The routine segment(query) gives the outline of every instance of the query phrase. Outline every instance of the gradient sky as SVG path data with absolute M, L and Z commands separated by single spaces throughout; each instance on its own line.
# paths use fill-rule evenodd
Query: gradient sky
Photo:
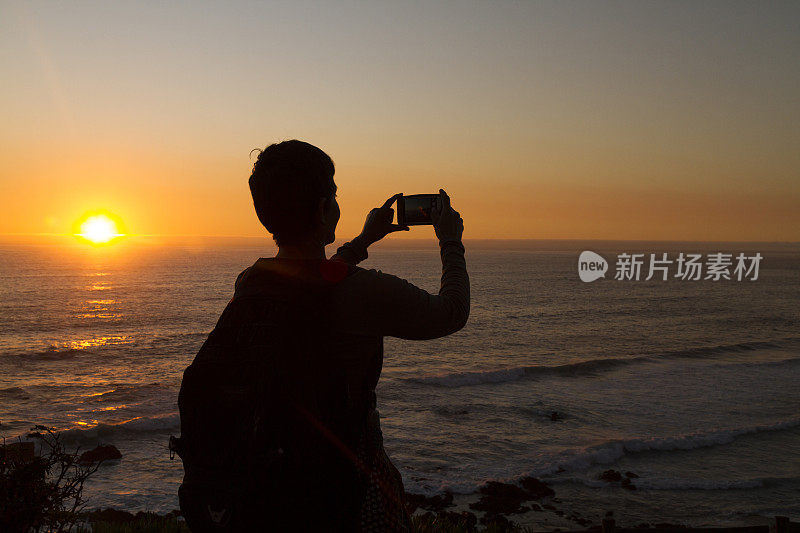
M 446 188 L 465 221 L 465 238 L 574 238 L 688 240 L 800 240 L 800 2 L 314 2 L 0 2 L 0 118 L 0 233 L 66 233 L 86 210 L 107 209 L 124 219 L 127 232 L 144 234 L 261 235 L 246 185 L 253 162 L 248 152 L 283 139 L 298 138 L 317 145 L 334 158 L 342 216 L 337 237 L 350 238 L 359 231 L 367 211 L 395 192 L 420 193 Z M 428 226 L 392 238 L 432 237 Z

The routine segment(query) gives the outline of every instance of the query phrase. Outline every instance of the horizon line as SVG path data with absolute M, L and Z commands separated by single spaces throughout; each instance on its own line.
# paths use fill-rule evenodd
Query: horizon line
M 800 240 L 793 241 L 781 240 L 742 240 L 664 239 L 642 239 L 606 238 L 558 238 L 508 237 L 496 237 L 492 238 L 465 238 L 464 241 L 529 241 L 570 242 L 583 241 L 608 242 L 689 243 L 693 242 L 704 243 L 753 243 L 776 244 L 800 244 Z M 188 238 L 266 239 L 272 240 L 271 236 L 259 235 L 227 235 L 183 234 L 138 234 L 127 233 L 119 236 L 130 237 Z M 0 233 L 0 238 L 7 237 L 73 237 L 77 234 L 69 233 L 54 233 L 41 232 L 37 233 Z M 427 238 L 404 237 L 384 242 L 414 241 L 427 242 L 435 239 Z M 336 241 L 349 242 L 346 240 L 337 238 Z M 383 242 L 379 241 L 373 244 Z

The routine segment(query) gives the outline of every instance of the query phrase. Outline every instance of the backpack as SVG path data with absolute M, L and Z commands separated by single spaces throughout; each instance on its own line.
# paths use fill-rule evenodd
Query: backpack
M 278 529 L 333 531 L 345 529 L 354 522 L 366 485 L 356 454 L 372 398 L 352 394 L 344 371 L 327 348 L 332 335 L 327 317 L 331 310 L 327 295 L 336 282 L 304 273 L 298 279 L 250 269 L 241 275 L 235 295 L 189 367 L 184 372 L 178 400 L 181 422 L 181 438 L 170 437 L 170 450 L 181 457 L 186 475 L 179 491 L 182 512 L 193 531 L 232 531 L 250 528 L 264 520 Z M 347 267 L 347 275 L 357 271 L 358 267 Z M 302 516 L 303 526 L 295 522 Z

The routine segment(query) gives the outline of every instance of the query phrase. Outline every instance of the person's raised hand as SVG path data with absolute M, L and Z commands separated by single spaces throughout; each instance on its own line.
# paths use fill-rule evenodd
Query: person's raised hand
M 393 224 L 394 210 L 391 206 L 396 200 L 402 196 L 402 193 L 398 193 L 387 199 L 381 207 L 375 208 L 368 213 L 361 236 L 367 245 L 371 244 L 380 240 L 390 233 L 397 231 L 408 231 L 411 229 L 406 225 Z
M 431 216 L 436 235 L 440 241 L 449 240 L 455 240 L 460 241 L 462 237 L 464 227 L 463 220 L 458 212 L 451 207 L 450 198 L 444 190 L 440 188 L 440 201 L 438 206 L 432 210 Z

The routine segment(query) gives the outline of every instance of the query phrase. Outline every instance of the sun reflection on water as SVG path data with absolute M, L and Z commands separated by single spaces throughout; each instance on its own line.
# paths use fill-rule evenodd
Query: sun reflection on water
M 63 344 L 62 347 L 72 350 L 79 350 L 108 345 L 115 345 L 128 344 L 134 341 L 133 337 L 128 335 L 118 335 L 114 336 L 106 336 L 80 340 L 70 341 Z
M 109 390 L 100 392 L 92 393 L 84 395 L 84 397 L 94 397 L 101 396 L 106 394 L 115 392 L 117 390 L 115 389 L 111 389 Z
M 124 409 L 128 407 L 128 404 L 120 404 L 122 405 L 109 406 L 94 410 L 97 411 L 115 411 L 120 409 Z
M 90 318 L 111 319 L 118 319 L 123 317 L 123 315 L 118 313 L 85 313 L 76 316 L 79 318 Z
M 107 299 L 89 299 L 85 301 L 83 312 L 75 315 L 77 318 L 86 319 L 96 318 L 97 319 L 119 319 L 123 317 L 123 314 L 116 311 L 117 310 L 112 307 L 120 302 L 115 299 L 105 298 Z M 86 289 L 92 291 L 97 291 L 108 290 L 112 288 L 110 285 L 98 283 Z

